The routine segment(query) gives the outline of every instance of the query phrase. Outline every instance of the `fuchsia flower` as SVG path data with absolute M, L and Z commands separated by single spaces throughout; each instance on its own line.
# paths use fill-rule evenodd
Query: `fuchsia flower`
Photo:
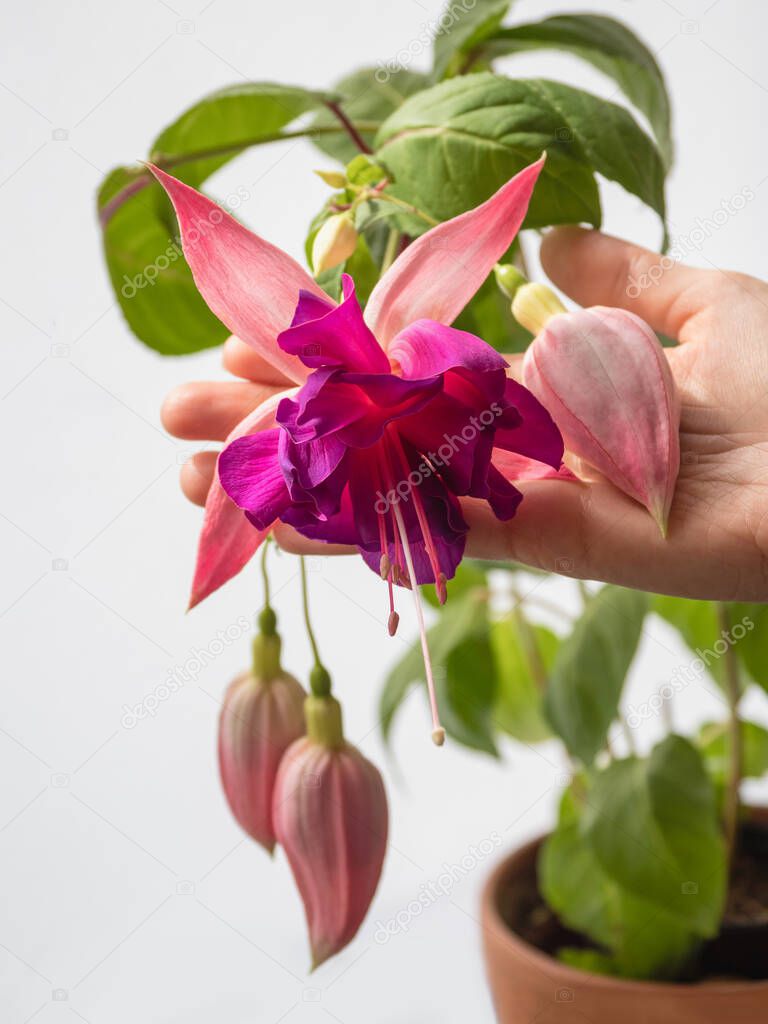
M 481 206 L 439 226 L 415 241 L 382 277 L 362 315 L 351 279 L 345 276 L 343 301 L 337 306 L 290 257 L 248 231 L 202 194 L 153 167 L 177 210 L 185 256 L 209 308 L 232 330 L 302 388 L 263 404 L 234 430 L 218 466 L 221 484 L 244 514 L 236 514 L 216 482 L 209 495 L 191 604 L 196 604 L 237 572 L 249 558 L 278 517 L 312 538 L 356 544 L 368 563 L 378 571 L 384 553 L 389 558 L 395 582 L 409 578 L 403 540 L 412 553 L 416 583 L 433 582 L 452 575 L 463 551 L 466 528 L 456 498 L 465 494 L 487 499 L 501 519 L 512 516 L 522 496 L 494 463 L 494 451 L 517 453 L 515 478 L 541 474 L 542 466 L 529 466 L 530 459 L 557 469 L 562 460 L 562 439 L 546 411 L 522 386 L 506 378 L 504 360 L 483 341 L 449 326 L 517 235 L 544 158 L 524 169 Z M 393 489 L 400 501 L 386 501 Z
M 172 200 L 179 222 L 184 252 L 200 292 L 213 312 L 235 333 L 301 387 L 260 407 L 235 429 L 219 459 L 219 479 L 209 491 L 192 596 L 193 606 L 241 569 L 278 518 L 309 538 L 356 545 L 367 563 L 389 581 L 391 627 L 396 624 L 392 586 L 434 582 L 441 597 L 462 556 L 468 529 L 457 498 L 467 496 L 486 499 L 500 520 L 512 517 L 522 497 L 511 480 L 557 473 L 563 458 L 562 436 L 543 406 L 521 385 L 507 378 L 505 360 L 482 340 L 450 326 L 512 242 L 524 218 L 544 157 L 520 172 L 484 204 L 438 226 L 412 243 L 379 281 L 362 313 L 350 277 L 344 276 L 342 301 L 336 305 L 290 257 L 250 232 L 203 195 L 156 168 L 151 168 Z

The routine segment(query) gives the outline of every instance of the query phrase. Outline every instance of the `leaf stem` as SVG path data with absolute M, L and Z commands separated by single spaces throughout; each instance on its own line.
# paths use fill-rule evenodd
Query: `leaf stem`
M 417 207 L 385 192 L 376 195 L 376 199 L 387 201 L 395 205 L 420 218 L 433 227 L 439 225 L 440 221 L 432 217 Z
M 347 130 L 341 126 L 315 126 L 300 130 L 285 132 L 280 132 L 248 139 L 238 142 L 178 155 L 167 155 L 160 153 L 151 154 L 151 161 L 162 169 L 167 170 L 200 160 L 232 155 L 254 146 L 273 142 L 338 133 Z M 115 194 L 100 210 L 99 217 L 102 227 L 106 226 L 116 211 L 131 197 L 152 183 L 153 178 L 146 170 L 137 168 L 135 180 L 130 182 Z M 363 122 L 356 127 L 362 130 L 374 130 L 379 127 L 379 122 Z
M 383 275 L 389 268 L 396 258 L 401 236 L 400 232 L 396 227 L 391 227 L 389 232 L 381 266 L 380 275 Z
M 344 112 L 338 102 L 332 101 L 327 101 L 326 105 L 331 112 L 335 115 L 352 140 L 362 153 L 367 154 L 371 154 L 372 150 L 367 144 L 361 135 L 358 127 L 353 124 Z
M 743 746 L 739 708 L 742 692 L 739 663 L 733 645 L 729 642 L 725 655 L 725 681 L 729 712 L 728 727 L 729 745 L 729 761 L 726 785 L 724 816 L 724 829 L 728 864 L 731 869 L 737 844 L 740 804 L 740 790 L 743 768 Z M 721 632 L 727 635 L 730 629 L 730 619 L 727 605 L 721 601 L 716 603 L 718 622 Z

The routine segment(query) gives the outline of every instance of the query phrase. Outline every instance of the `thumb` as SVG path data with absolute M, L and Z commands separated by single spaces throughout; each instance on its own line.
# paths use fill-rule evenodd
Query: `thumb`
M 654 329 L 677 339 L 683 334 L 687 320 L 710 304 L 720 282 L 718 271 L 696 269 L 680 264 L 670 255 L 661 255 L 601 232 L 577 227 L 564 227 L 548 232 L 543 241 L 540 255 L 543 268 L 555 285 L 583 306 L 604 305 L 623 308 L 640 316 Z

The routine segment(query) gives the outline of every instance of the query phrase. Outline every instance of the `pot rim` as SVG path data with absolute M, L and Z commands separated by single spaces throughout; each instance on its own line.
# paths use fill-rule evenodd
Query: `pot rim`
M 694 997 L 700 996 L 702 992 L 725 996 L 745 991 L 768 991 L 768 980 L 753 980 L 745 979 L 737 981 L 685 983 L 619 978 L 578 969 L 559 961 L 528 942 L 511 929 L 501 916 L 498 905 L 498 892 L 500 884 L 510 873 L 510 865 L 519 855 L 540 845 L 546 837 L 545 833 L 512 850 L 495 867 L 485 881 L 482 892 L 483 928 L 501 932 L 506 942 L 519 950 L 521 954 L 541 969 L 550 972 L 555 969 L 559 978 L 575 987 L 587 985 L 601 989 L 619 989 L 625 992 L 668 994 L 672 991 L 679 995 Z

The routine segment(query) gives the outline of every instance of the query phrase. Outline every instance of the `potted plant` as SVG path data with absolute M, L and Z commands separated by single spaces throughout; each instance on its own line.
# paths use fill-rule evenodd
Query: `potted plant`
M 679 400 L 659 340 L 646 324 L 616 309 L 567 314 L 551 290 L 526 281 L 525 231 L 570 223 L 602 223 L 596 175 L 616 181 L 659 216 L 667 245 L 664 181 L 673 159 L 669 103 L 660 69 L 646 46 L 620 22 L 599 15 L 566 15 L 509 27 L 505 0 L 463 0 L 448 5 L 433 27 L 433 68 L 424 74 L 409 67 L 430 40 L 416 40 L 396 61 L 353 72 L 328 91 L 261 82 L 237 85 L 201 99 L 156 137 L 146 165 L 112 170 L 98 193 L 106 262 L 121 310 L 137 338 L 164 354 L 184 354 L 220 344 L 235 332 L 294 384 L 266 400 L 233 430 L 211 481 L 191 600 L 193 607 L 239 571 L 282 521 L 312 539 L 353 542 L 388 586 L 390 634 L 399 627 L 394 594 L 412 590 L 422 638 L 388 676 L 380 703 L 385 736 L 412 685 L 428 684 L 435 742 L 449 738 L 493 756 L 501 734 L 531 745 L 559 737 L 573 766 L 553 832 L 514 854 L 490 879 L 484 902 L 484 938 L 493 992 L 501 1021 L 560 1020 L 572 1005 L 588 1020 L 705 1020 L 716 1013 L 753 1021 L 765 1003 L 764 818 L 740 805 L 741 782 L 768 772 L 768 732 L 740 714 L 746 688 L 768 688 L 765 652 L 766 606 L 693 602 L 606 586 L 595 592 L 581 585 L 582 612 L 557 631 L 544 624 L 523 569 L 461 560 L 466 534 L 458 497 L 484 499 L 498 519 L 513 517 L 520 500 L 514 479 L 576 481 L 581 465 L 563 458 L 563 444 L 650 512 L 664 535 L 679 466 Z M 264 847 L 284 846 L 305 905 L 315 965 L 353 939 L 378 882 L 387 836 L 387 805 L 380 774 L 344 737 L 341 708 L 311 628 L 305 575 L 302 591 L 315 662 L 308 689 L 285 671 L 264 561 L 265 595 L 251 670 L 233 683 L 223 703 L 219 753 L 223 786 L 238 823 Z M 313 274 L 239 224 L 235 214 L 251 194 L 241 189 L 219 206 L 197 191 L 216 170 L 251 147 L 308 137 L 334 166 L 317 172 L 332 191 L 308 228 L 306 255 Z M 644 707 L 622 710 L 622 688 L 648 615 L 658 615 L 674 627 L 722 692 L 726 715 L 686 738 L 673 728 L 651 750 L 635 751 L 635 727 L 647 716 L 667 715 L 677 684 L 672 682 Z M 559 49 L 582 58 L 609 76 L 625 101 L 621 105 L 563 83 L 498 74 L 495 60 L 536 49 Z M 610 368 L 594 409 L 568 405 L 568 384 L 553 384 L 545 365 L 559 345 L 584 339 L 584 317 L 598 317 L 602 352 L 592 345 L 572 365 L 580 373 L 591 358 Z M 473 415 L 465 460 L 424 454 L 430 433 L 458 408 Z M 507 376 L 503 353 L 525 353 L 524 385 Z M 418 591 L 424 582 L 437 619 L 427 631 Z M 633 386 L 614 402 L 631 356 Z
M 541 623 L 553 617 L 543 587 L 507 566 L 464 563 L 453 584 L 455 591 L 429 638 L 439 653 L 446 724 L 457 741 L 491 754 L 504 734 L 530 746 L 556 734 L 566 747 L 573 774 L 562 795 L 556 825 L 550 834 L 524 846 L 502 862 L 485 885 L 482 910 L 483 940 L 490 983 L 500 1022 L 561 1021 L 573 1009 L 589 1020 L 659 1021 L 760 1020 L 768 1003 L 766 961 L 768 916 L 762 901 L 768 841 L 766 811 L 740 804 L 741 781 L 768 773 L 768 731 L 739 713 L 748 689 L 765 689 L 765 606 L 703 602 L 647 595 L 608 585 L 594 592 L 582 588 L 583 608 L 562 633 Z M 622 690 L 648 616 L 657 615 L 676 630 L 692 654 L 648 700 L 622 709 Z M 687 686 L 703 684 L 719 694 L 725 711 L 721 721 L 705 723 L 692 737 L 678 735 L 671 723 L 674 700 Z M 390 674 L 382 694 L 381 715 L 386 735 L 416 673 L 413 651 Z M 653 720 L 666 723 L 666 735 L 640 754 L 640 727 Z M 483 657 L 482 690 L 466 658 L 470 650 L 475 664 Z M 532 596 L 521 596 L 524 579 Z

